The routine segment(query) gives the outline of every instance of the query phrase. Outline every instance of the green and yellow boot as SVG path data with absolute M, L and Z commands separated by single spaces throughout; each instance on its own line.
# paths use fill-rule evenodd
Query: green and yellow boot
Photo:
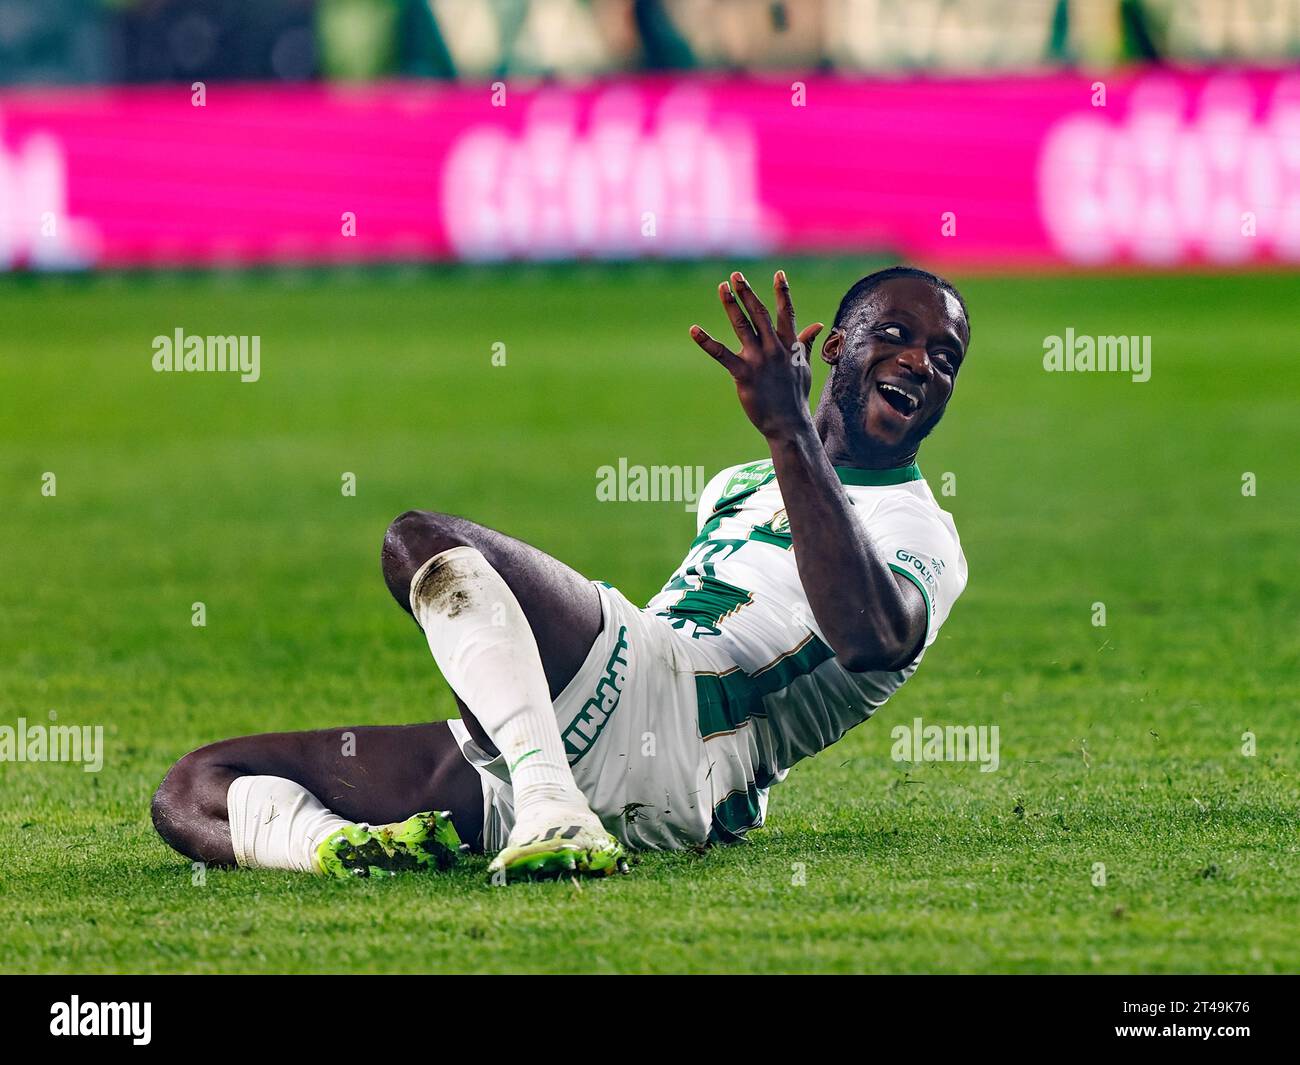
M 382 877 L 409 870 L 445 870 L 455 863 L 463 848 L 448 811 L 418 813 L 404 821 L 380 826 L 349 824 L 330 836 L 317 847 L 316 860 L 319 870 L 325 875 L 345 879 L 356 877 Z
M 583 824 L 555 825 L 517 843 L 513 838 L 489 865 L 489 876 L 495 878 L 504 876 L 505 882 L 551 879 L 571 875 L 600 877 L 629 872 L 624 847 L 596 822 L 595 826 Z

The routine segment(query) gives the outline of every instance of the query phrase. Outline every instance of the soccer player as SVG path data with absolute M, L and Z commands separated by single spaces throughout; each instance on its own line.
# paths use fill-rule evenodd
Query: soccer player
M 795 763 L 827 747 L 870 716 L 913 674 L 966 583 L 966 565 L 952 520 L 937 504 L 916 463 L 918 447 L 945 412 L 970 339 L 965 301 L 948 282 L 916 268 L 894 267 L 862 278 L 845 293 L 820 355 L 832 367 L 815 414 L 810 414 L 808 358 L 821 323 L 798 330 L 785 273 L 774 277 L 775 321 L 740 272 L 717 290 L 739 344 L 735 351 L 693 325 L 691 338 L 732 376 L 743 411 L 765 440 L 770 457 L 719 472 L 700 497 L 697 536 L 677 571 L 644 609 L 523 542 L 458 517 L 413 509 L 390 525 L 382 549 L 383 574 L 395 599 L 414 616 L 461 709 L 460 721 L 252 736 L 202 747 L 174 765 L 153 799 L 153 821 L 166 841 L 193 860 L 350 876 L 449 865 L 462 845 L 496 854 L 489 869 L 505 880 L 625 869 L 625 848 L 672 848 L 738 840 L 765 821 L 769 791 Z

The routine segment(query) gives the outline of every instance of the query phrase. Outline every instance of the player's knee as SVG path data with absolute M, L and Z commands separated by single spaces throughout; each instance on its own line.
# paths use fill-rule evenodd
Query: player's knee
M 382 564 L 385 581 L 395 600 L 405 609 L 409 609 L 410 582 L 420 567 L 431 557 L 450 548 L 470 544 L 469 531 L 472 525 L 462 518 L 430 511 L 408 510 L 399 515 L 389 526 L 385 535 L 382 551 Z
M 191 856 L 190 828 L 204 813 L 205 782 L 213 766 L 206 747 L 186 755 L 172 766 L 154 793 L 151 803 L 151 818 L 156 830 L 166 843 L 182 853 Z

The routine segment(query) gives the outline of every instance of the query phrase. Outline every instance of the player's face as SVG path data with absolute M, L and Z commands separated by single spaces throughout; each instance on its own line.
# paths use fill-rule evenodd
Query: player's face
M 872 449 L 895 453 L 911 452 L 942 417 L 965 354 L 968 328 L 959 302 L 949 293 L 920 278 L 894 278 L 875 289 L 847 323 L 839 340 L 827 339 L 836 362 L 831 394 L 841 413 L 847 435 L 862 438 Z

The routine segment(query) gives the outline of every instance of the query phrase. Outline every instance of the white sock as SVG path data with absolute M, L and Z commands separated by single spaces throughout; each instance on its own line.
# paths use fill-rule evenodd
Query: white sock
M 232 781 L 227 794 L 228 819 L 237 866 L 251 868 L 270 868 L 319 873 L 315 858 L 317 847 L 330 835 L 350 822 L 332 813 L 312 794 L 293 781 L 275 776 L 241 776 Z
M 512 786 L 517 823 L 523 823 L 544 808 L 556 805 L 588 807 L 574 781 L 555 717 L 536 640 L 519 603 L 504 580 L 477 549 L 461 545 L 434 556 L 423 565 L 411 582 L 411 610 L 423 629 L 434 658 L 444 676 L 505 757 Z

